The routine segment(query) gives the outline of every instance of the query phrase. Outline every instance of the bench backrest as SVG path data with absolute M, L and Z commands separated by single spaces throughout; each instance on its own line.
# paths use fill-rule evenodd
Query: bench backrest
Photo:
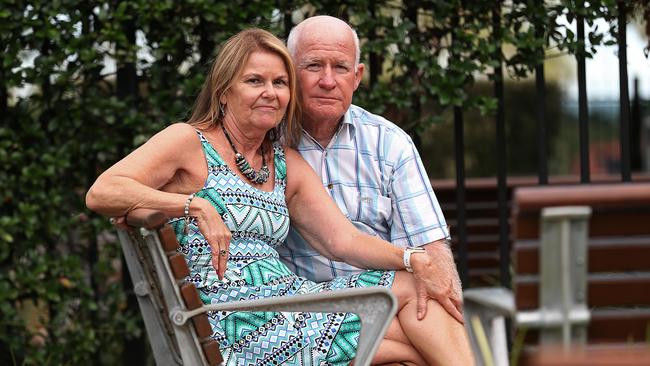
M 218 365 L 223 361 L 217 341 L 211 338 L 212 330 L 206 314 L 202 313 L 195 316 L 188 322 L 183 325 L 172 324 L 169 314 L 173 309 L 193 310 L 203 306 L 195 285 L 184 280 L 190 272 L 184 256 L 177 251 L 179 244 L 166 216 L 156 211 L 137 209 L 128 214 L 127 223 L 133 228 L 117 230 L 149 338 L 155 360 L 157 365 Z
M 511 221 L 512 229 L 514 272 L 513 286 L 517 311 L 539 308 L 539 257 L 540 213 L 543 208 L 563 206 L 587 206 L 591 208 L 591 216 L 589 220 L 587 278 L 587 304 L 592 313 L 588 330 L 588 342 L 637 342 L 646 341 L 650 322 L 650 183 L 618 183 L 614 184 L 604 184 L 528 187 L 516 189 L 513 198 L 513 207 Z

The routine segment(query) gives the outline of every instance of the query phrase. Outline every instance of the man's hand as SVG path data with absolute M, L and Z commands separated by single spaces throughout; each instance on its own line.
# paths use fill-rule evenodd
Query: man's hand
M 427 263 L 419 268 L 414 267 L 414 274 L 417 282 L 418 300 L 418 319 L 424 318 L 426 311 L 426 302 L 429 298 L 438 302 L 451 315 L 460 322 L 464 323 L 462 312 L 463 310 L 462 290 L 458 275 L 451 251 L 443 239 L 424 246 L 429 257 Z M 417 255 L 412 258 L 417 259 Z

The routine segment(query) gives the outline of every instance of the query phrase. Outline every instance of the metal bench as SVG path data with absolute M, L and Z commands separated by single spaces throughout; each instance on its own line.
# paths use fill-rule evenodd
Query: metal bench
M 397 310 L 397 301 L 388 289 L 380 287 L 341 290 L 314 294 L 204 305 L 194 285 L 186 281 L 189 270 L 184 256 L 177 251 L 179 244 L 166 216 L 158 211 L 139 209 L 131 212 L 126 219 L 129 229 L 118 229 L 118 235 L 132 281 L 154 356 L 157 365 L 219 365 L 223 362 L 217 341 L 211 338 L 212 330 L 206 313 L 214 311 L 260 311 L 352 312 L 359 315 L 362 324 L 355 364 L 368 366 Z
M 480 288 L 465 290 L 466 321 L 473 347 L 479 355 L 479 364 L 507 365 L 504 318 L 511 317 L 516 328 L 524 332 L 527 351 L 536 349 L 533 345 L 562 345 L 566 348 L 581 343 L 593 349 L 594 345 L 647 342 L 647 330 L 650 326 L 650 231 L 650 183 L 618 183 L 611 184 L 572 185 L 517 188 L 514 193 L 511 222 L 513 248 L 513 292 L 500 288 Z
M 650 183 L 617 183 L 603 184 L 530 187 L 517 189 L 514 196 L 512 222 L 514 273 L 513 287 L 517 311 L 526 311 L 540 308 L 544 302 L 541 298 L 544 291 L 544 258 L 540 246 L 546 246 L 547 242 L 540 228 L 540 216 L 543 210 L 550 207 L 567 206 L 581 206 L 590 208 L 591 214 L 587 222 L 582 223 L 586 241 L 583 256 L 575 252 L 568 265 L 571 270 L 582 268 L 584 273 L 570 289 L 575 301 L 584 303 L 589 312 L 589 324 L 581 338 L 588 343 L 622 343 L 647 341 L 647 330 L 650 323 Z M 546 271 L 559 272 L 559 265 L 551 263 Z M 539 335 L 531 331 L 528 340 L 533 343 Z M 582 245 L 580 241 L 572 240 L 573 250 Z

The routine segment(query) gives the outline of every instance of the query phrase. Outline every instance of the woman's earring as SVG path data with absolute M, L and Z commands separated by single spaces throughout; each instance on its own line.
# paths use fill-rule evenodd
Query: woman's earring
M 224 104 L 220 103 L 219 104 L 219 112 L 220 110 L 219 118 L 223 119 L 225 117 L 225 113 Z

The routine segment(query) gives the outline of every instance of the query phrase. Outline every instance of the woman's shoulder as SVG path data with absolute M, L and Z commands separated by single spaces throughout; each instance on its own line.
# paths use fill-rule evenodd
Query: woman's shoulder
M 305 176 L 314 173 L 311 167 L 304 159 L 299 152 L 292 148 L 288 146 L 283 146 L 284 151 L 285 155 L 287 176 L 289 181 L 297 182 L 301 182 Z
M 178 122 L 168 126 L 154 135 L 142 146 L 148 154 L 156 153 L 155 154 L 164 156 L 168 159 L 175 159 L 179 158 L 183 160 L 197 153 L 201 148 L 201 142 L 194 127 L 186 123 Z
M 197 134 L 197 129 L 193 126 L 185 122 L 174 122 L 160 132 L 166 134 L 175 135 L 182 138 L 186 138 L 190 136 L 196 138 Z
M 288 164 L 290 160 L 291 161 L 295 161 L 296 159 L 303 160 L 304 160 L 300 154 L 293 148 L 287 145 L 283 144 L 282 143 L 281 148 L 285 156 L 285 160 L 286 158 Z
M 176 122 L 171 124 L 162 130 L 155 134 L 152 138 L 152 140 L 156 140 L 160 142 L 164 142 L 176 144 L 181 143 L 188 143 L 194 140 L 199 141 L 197 134 L 197 130 L 192 126 L 184 122 Z

